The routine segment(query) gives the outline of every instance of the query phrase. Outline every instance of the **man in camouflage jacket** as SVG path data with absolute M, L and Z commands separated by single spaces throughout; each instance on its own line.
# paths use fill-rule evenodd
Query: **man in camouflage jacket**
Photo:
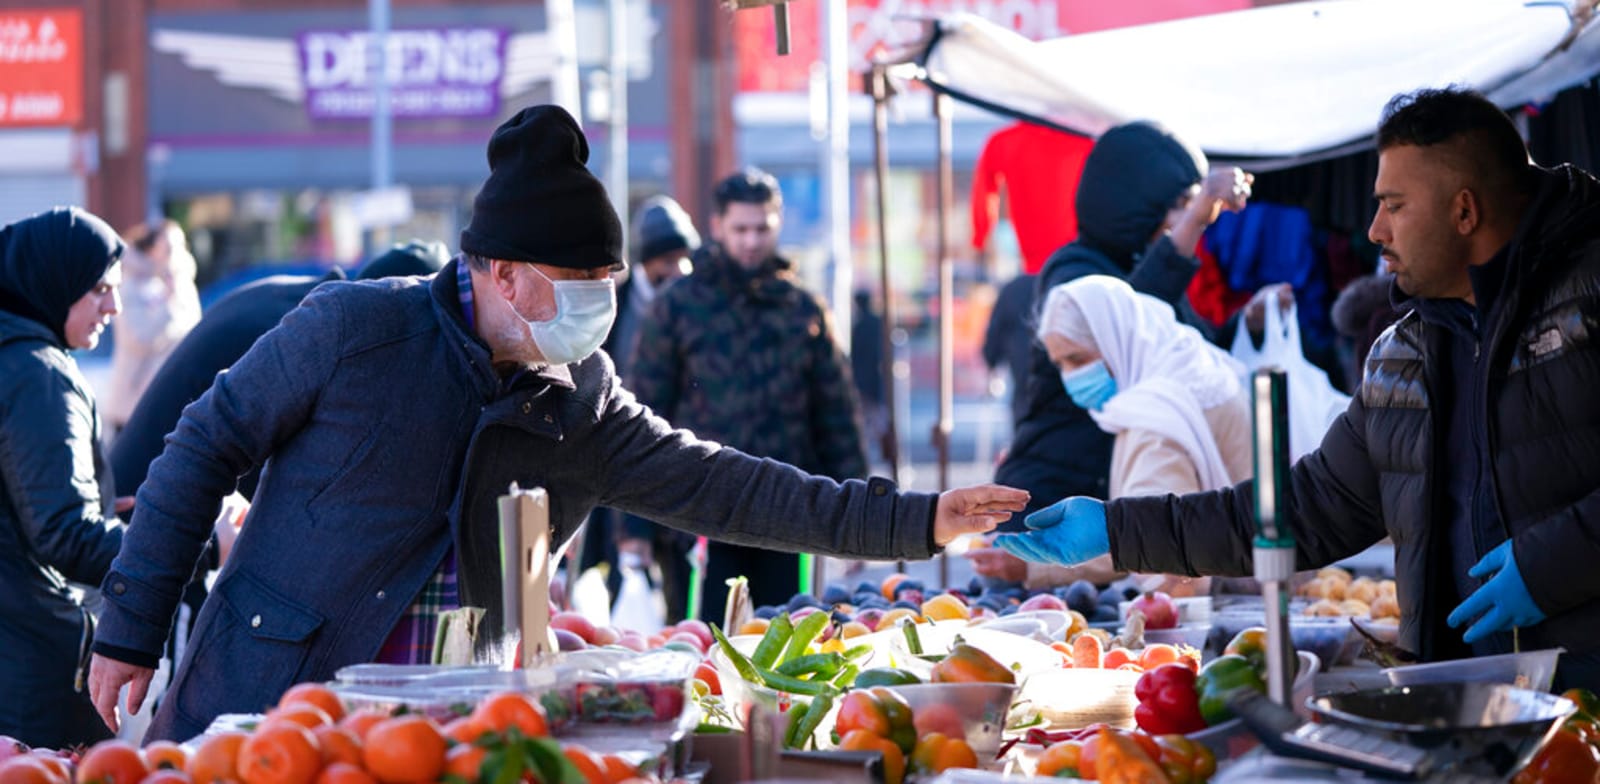
M 675 426 L 754 455 L 790 463 L 810 472 L 840 480 L 867 476 L 867 463 L 861 435 L 860 414 L 848 365 L 836 342 L 825 309 L 794 280 L 791 263 L 776 254 L 782 207 L 779 185 L 771 175 L 752 168 L 723 180 L 714 192 L 713 242 L 696 253 L 694 272 L 660 295 L 641 329 L 630 386 L 641 401 Z M 782 603 L 799 588 L 796 555 L 712 542 L 704 583 L 703 617 L 721 620 L 728 576 L 748 576 L 753 600 L 759 604 Z

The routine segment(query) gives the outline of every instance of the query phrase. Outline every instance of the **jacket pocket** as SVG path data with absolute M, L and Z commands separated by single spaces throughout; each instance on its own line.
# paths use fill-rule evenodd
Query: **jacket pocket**
M 198 630 L 186 657 L 189 665 L 176 694 L 176 710 L 186 719 L 203 727 L 222 712 L 262 712 L 297 680 L 325 617 L 279 594 L 252 574 L 237 572 L 217 584 L 212 597 L 220 603 L 204 629 Z

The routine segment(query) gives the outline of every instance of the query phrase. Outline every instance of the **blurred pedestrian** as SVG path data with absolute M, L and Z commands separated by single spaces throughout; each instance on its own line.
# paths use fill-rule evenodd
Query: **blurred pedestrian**
M 675 426 L 758 457 L 772 458 L 839 481 L 868 475 L 858 404 L 848 363 L 836 341 L 825 307 L 796 281 L 792 263 L 777 253 L 783 217 L 782 191 L 773 175 L 752 167 L 723 180 L 715 187 L 710 243 L 694 256 L 694 271 L 660 296 L 642 331 L 629 384 L 642 402 Z M 702 619 L 720 619 L 730 577 L 746 576 L 756 604 L 784 603 L 800 588 L 797 556 L 737 543 L 711 542 L 703 591 Z
M 617 292 L 617 318 L 602 348 L 611 356 L 619 379 L 626 384 L 642 324 L 659 294 L 691 270 L 690 255 L 700 247 L 700 237 L 687 213 L 669 196 L 653 196 L 640 205 L 632 221 L 633 264 Z M 596 510 L 585 530 L 579 561 L 579 573 L 604 564 L 606 586 L 613 608 L 621 594 L 625 569 L 640 570 L 651 585 L 660 587 L 666 610 L 666 624 L 685 619 L 690 567 L 686 559 L 695 538 L 638 517 L 602 507 Z
M 852 372 L 862 408 L 866 437 L 870 442 L 879 444 L 883 459 L 887 461 L 893 453 L 884 440 L 887 436 L 888 410 L 892 403 L 889 385 L 885 385 L 884 364 L 884 319 L 874 305 L 871 291 L 857 290 L 854 295 L 850 356 Z
M 95 713 L 85 686 L 94 621 L 69 583 L 99 584 L 123 540 L 109 474 L 100 454 L 101 422 L 90 387 L 81 374 L 70 352 L 96 348 L 104 329 L 118 313 L 123 241 L 99 218 L 78 208 L 56 208 L 0 228 L 0 663 L 0 733 L 40 747 L 63 748 L 108 739 L 112 734 Z
M 991 371 L 998 371 L 1003 365 L 1009 372 L 1009 403 L 1014 431 L 1025 415 L 1027 399 L 1023 391 L 1029 377 L 1035 339 L 1033 334 L 1037 275 L 1019 274 L 1004 285 L 995 301 L 986 330 L 982 351 L 983 358 Z
M 111 378 L 102 413 L 113 436 L 121 431 L 159 368 L 201 317 L 201 307 L 195 283 L 196 264 L 181 226 L 173 220 L 165 219 L 138 227 L 127 239 L 128 251 L 123 259 L 122 312 L 113 329 Z

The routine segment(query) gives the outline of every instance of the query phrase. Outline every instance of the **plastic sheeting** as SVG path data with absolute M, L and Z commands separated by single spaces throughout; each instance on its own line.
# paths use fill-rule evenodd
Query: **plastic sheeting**
M 1128 119 L 1158 119 L 1218 159 L 1254 162 L 1258 167 L 1293 164 L 1367 146 L 1385 103 L 1396 94 L 1428 86 L 1470 85 L 1508 108 L 1549 97 L 1600 72 L 1600 22 L 1587 13 L 1575 18 L 1569 2 L 1522 2 L 1514 0 L 1314 0 L 1034 42 L 973 15 L 944 16 L 921 57 L 928 83 L 961 100 L 1092 136 Z

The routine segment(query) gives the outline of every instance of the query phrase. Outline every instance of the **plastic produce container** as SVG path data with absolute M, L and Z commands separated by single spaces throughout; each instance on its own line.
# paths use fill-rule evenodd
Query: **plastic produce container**
M 1559 656 L 1565 648 L 1555 648 L 1536 651 L 1480 657 L 1391 668 L 1384 671 L 1393 686 L 1406 686 L 1441 683 L 1484 682 L 1505 684 L 1547 693 L 1551 688 Z
M 907 700 L 921 736 L 925 731 L 941 731 L 950 736 L 950 731 L 959 728 L 960 734 L 981 760 L 992 759 L 999 748 L 1009 710 L 1019 688 L 1011 684 L 977 683 L 936 683 L 885 687 Z

